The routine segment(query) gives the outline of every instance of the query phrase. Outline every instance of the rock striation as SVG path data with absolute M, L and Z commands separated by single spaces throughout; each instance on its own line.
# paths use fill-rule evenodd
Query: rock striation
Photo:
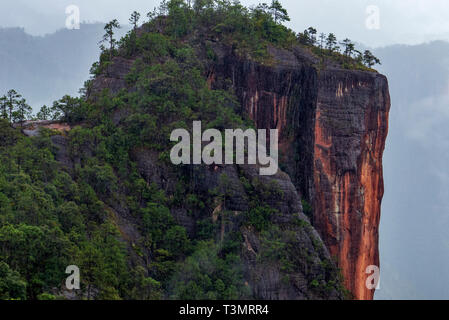
M 207 45 L 213 49 L 217 58 L 208 66 L 206 75 L 210 88 L 227 88 L 230 84 L 240 101 L 242 114 L 247 114 L 260 129 L 279 129 L 280 166 L 289 175 L 299 197 L 307 201 L 313 208 L 312 224 L 323 240 L 330 254 L 337 262 L 343 274 L 346 288 L 350 291 L 355 299 L 373 299 L 374 291 L 366 288 L 366 268 L 372 265 L 379 266 L 378 238 L 381 202 L 384 190 L 383 181 L 382 158 L 388 131 L 388 117 L 390 106 L 388 82 L 385 76 L 373 71 L 348 70 L 331 63 L 323 65 L 314 55 L 299 46 L 289 50 L 268 48 L 273 59 L 272 63 L 261 63 L 235 55 L 232 48 L 211 40 Z M 91 96 L 107 87 L 114 94 L 125 86 L 125 76 L 131 70 L 132 62 L 121 58 L 115 58 L 106 73 L 94 80 Z M 257 282 L 257 286 L 266 286 L 259 298 L 290 298 L 294 295 L 290 288 L 281 295 L 270 295 L 269 283 Z M 246 244 L 252 244 L 251 236 L 245 236 Z M 252 247 L 258 247 L 255 239 Z
M 275 61 L 270 65 L 265 65 L 235 56 L 229 48 L 218 45 L 214 48 L 219 61 L 210 68 L 209 81 L 211 86 L 220 87 L 224 85 L 223 79 L 232 79 L 232 84 L 241 103 L 242 111 L 248 114 L 258 128 L 278 128 L 280 133 L 281 165 L 290 176 L 299 194 L 313 206 L 313 224 L 320 234 L 342 271 L 347 289 L 352 293 L 355 299 L 372 299 L 375 291 L 366 289 L 366 268 L 371 265 L 379 266 L 378 235 L 381 202 L 384 190 L 383 181 L 382 158 L 388 131 L 388 117 L 390 106 L 388 83 L 386 77 L 375 72 L 348 70 L 331 65 L 319 68 L 315 58 L 299 47 L 290 51 L 271 48 L 270 52 Z

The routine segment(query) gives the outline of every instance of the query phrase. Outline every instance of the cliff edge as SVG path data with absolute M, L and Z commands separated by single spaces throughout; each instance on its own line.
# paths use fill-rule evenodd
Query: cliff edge
M 306 48 L 295 46 L 288 50 L 269 46 L 268 52 L 272 59 L 268 62 L 260 62 L 237 53 L 233 47 L 212 39 L 195 39 L 195 47 L 199 57 L 213 52 L 213 60 L 204 58 L 205 64 L 204 74 L 210 89 L 233 90 L 240 103 L 240 114 L 249 116 L 258 128 L 267 129 L 278 128 L 279 132 L 281 157 L 280 162 L 281 169 L 289 175 L 300 197 L 313 207 L 309 218 L 343 273 L 345 285 L 355 299 L 373 299 L 374 291 L 367 288 L 365 284 L 367 277 L 366 270 L 370 265 L 379 267 L 378 236 L 381 203 L 384 191 L 383 180 L 382 157 L 388 130 L 388 117 L 390 106 L 388 83 L 386 77 L 373 70 L 351 70 L 331 61 L 324 61 Z M 132 89 L 124 80 L 133 67 L 134 58 L 114 57 L 108 68 L 93 81 L 89 94 L 91 98 L 107 87 L 114 94 L 124 87 Z
M 351 70 L 331 66 L 320 69 L 315 58 L 299 46 L 290 51 L 271 48 L 270 52 L 275 60 L 272 65 L 266 66 L 240 58 L 222 46 L 216 46 L 215 50 L 219 59 L 217 64 L 211 67 L 208 80 L 215 87 L 223 86 L 220 80 L 231 79 L 244 111 L 252 118 L 258 128 L 276 128 L 280 130 L 281 165 L 291 177 L 298 191 L 313 207 L 313 223 L 342 270 L 347 288 L 356 299 L 373 299 L 374 291 L 366 288 L 366 267 L 373 265 L 379 267 L 378 236 L 381 203 L 384 191 L 383 180 L 382 157 L 388 130 L 388 117 L 390 106 L 388 83 L 386 77 L 376 72 Z

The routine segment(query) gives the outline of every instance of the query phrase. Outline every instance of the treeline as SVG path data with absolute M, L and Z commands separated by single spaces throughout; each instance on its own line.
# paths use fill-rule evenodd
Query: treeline
M 217 129 L 244 128 L 252 124 L 239 113 L 240 106 L 232 88 L 211 90 L 204 76 L 205 70 L 204 57 L 198 54 L 196 39 L 183 41 L 194 29 L 204 33 L 200 37 L 229 44 L 239 53 L 262 61 L 267 58 L 267 44 L 288 47 L 298 43 L 297 35 L 281 24 L 289 18 L 278 2 L 248 9 L 236 2 L 207 0 L 190 2 L 171 0 L 150 13 L 139 34 L 140 15 L 135 12 L 131 17 L 134 29 L 118 42 L 114 32 L 120 26 L 116 20 L 106 25 L 101 59 L 92 69 L 93 75 L 106 71 L 114 55 L 138 57 L 126 80 L 127 85 L 136 90 L 122 90 L 114 96 L 106 89 L 94 99 L 64 97 L 49 107 L 43 107 L 34 117 L 29 109 L 25 116 L 20 115 L 19 104 L 26 104 L 18 93 L 6 94 L 4 120 L 0 118 L 0 299 L 50 299 L 61 298 L 66 266 L 74 264 L 81 268 L 82 299 L 248 299 L 253 297 L 244 278 L 244 263 L 241 259 L 242 226 L 257 230 L 262 244 L 256 260 L 269 266 L 276 261 L 286 277 L 300 267 L 295 261 L 297 255 L 289 241 L 298 238 L 272 222 L 271 217 L 277 215 L 269 200 L 275 197 L 282 201 L 279 190 L 239 177 L 248 196 L 248 207 L 235 227 L 224 233 L 235 214 L 226 206 L 232 194 L 231 182 L 224 174 L 214 189 L 200 191 L 195 181 L 199 173 L 185 167 L 173 168 L 169 161 L 170 143 L 167 138 L 174 128 L 188 128 L 193 121 L 200 120 Z M 12 127 L 9 122 L 22 122 L 28 118 L 54 119 L 83 124 L 72 129 L 67 135 L 67 153 L 73 161 L 73 169 L 62 170 L 55 158 L 56 151 L 51 139 L 52 131 L 43 130 L 38 137 L 28 138 Z M 157 154 L 155 172 L 167 177 L 167 188 L 150 181 L 139 172 L 135 157 L 137 150 L 149 150 Z M 139 239 L 125 245 L 116 216 L 122 209 L 135 225 Z M 194 233 L 190 232 L 174 218 L 179 211 L 194 221 Z M 325 280 L 311 278 L 305 284 L 309 290 L 318 290 L 317 285 Z M 116 111 L 127 111 L 118 124 L 113 121 Z M 211 217 L 218 203 L 222 203 L 217 222 Z M 166 175 L 163 168 L 172 168 Z
M 22 123 L 28 120 L 46 120 L 69 121 L 74 121 L 79 120 L 84 117 L 83 114 L 86 109 L 82 107 L 88 104 L 81 98 L 73 97 L 66 95 L 59 100 L 55 101 L 51 107 L 44 105 L 40 109 L 36 114 L 33 114 L 32 107 L 28 104 L 26 99 L 14 89 L 11 89 L 4 95 L 0 97 L 0 117 L 5 120 L 9 121 L 11 123 Z
M 311 48 L 313 53 L 321 57 L 327 57 L 335 60 L 348 68 L 356 68 L 362 66 L 371 68 L 381 61 L 368 50 L 362 52 L 356 49 L 354 42 L 347 38 L 339 42 L 334 33 L 324 34 L 311 27 L 297 34 L 282 24 L 290 19 L 287 11 L 278 0 L 272 1 L 271 6 L 265 3 L 249 8 L 242 6 L 239 1 L 219 0 L 163 0 L 159 7 L 146 14 L 146 20 L 141 24 L 142 16 L 137 10 L 132 13 L 128 22 L 134 27 L 126 36 L 119 40 L 114 37 L 117 29 L 121 27 L 119 23 L 115 18 L 104 26 L 105 33 L 100 43 L 102 52 L 100 62 L 94 64 L 91 72 L 95 75 L 105 71 L 113 56 L 119 54 L 129 56 L 148 51 L 158 51 L 165 45 L 161 39 L 150 33 L 137 38 L 137 29 L 142 26 L 148 29 L 159 27 L 158 31 L 175 39 L 186 36 L 198 27 L 205 27 L 205 31 L 225 42 L 232 44 L 236 51 L 241 54 L 245 54 L 262 61 L 268 58 L 266 48 L 268 43 L 287 48 L 298 44 Z M 48 120 L 75 121 L 83 118 L 82 112 L 86 106 L 82 99 L 65 96 L 49 107 L 45 105 L 33 116 L 31 107 L 23 97 L 14 90 L 9 90 L 4 96 L 0 97 L 0 117 L 14 123 L 21 123 L 27 120 Z M 150 50 L 149 46 L 155 47 Z
M 284 47 L 289 47 L 297 42 L 295 33 L 286 27 L 282 23 L 290 20 L 287 12 L 278 1 L 273 1 L 271 5 L 263 4 L 249 8 L 242 5 L 237 1 L 217 0 L 197 0 L 193 1 L 172 0 L 168 1 L 162 1 L 161 5 L 145 15 L 146 19 L 142 22 L 142 15 L 136 11 L 132 13 L 129 21 L 134 28 L 120 40 L 114 38 L 115 30 L 121 27 L 118 21 L 114 19 L 105 26 L 105 35 L 100 43 L 103 53 L 99 64 L 104 65 L 116 54 L 132 56 L 143 51 L 148 45 L 148 35 L 137 36 L 137 28 L 142 27 L 144 31 L 156 31 L 174 40 L 189 36 L 193 33 L 200 31 L 204 37 L 217 40 L 233 46 L 236 52 L 258 59 L 266 58 L 266 48 L 269 43 Z
M 313 53 L 321 57 L 327 57 L 340 63 L 347 68 L 371 68 L 381 61 L 368 50 L 362 52 L 356 49 L 354 42 L 347 38 L 339 42 L 334 33 L 327 34 L 319 33 L 315 28 L 311 27 L 302 32 L 296 33 L 282 24 L 290 19 L 287 11 L 278 0 L 271 1 L 271 5 L 264 3 L 248 8 L 241 5 L 239 1 L 217 0 L 197 0 L 193 1 L 175 0 L 163 1 L 159 7 L 146 14 L 147 20 L 141 23 L 142 14 L 134 10 L 128 22 L 134 27 L 121 41 L 114 38 L 115 30 L 121 27 L 116 18 L 105 26 L 105 34 L 101 42 L 102 56 L 100 63 L 104 65 L 117 53 L 124 54 L 131 56 L 141 52 L 148 44 L 148 37 L 136 37 L 137 30 L 141 25 L 146 30 L 155 30 L 176 39 L 188 36 L 195 30 L 199 30 L 212 39 L 216 39 L 233 46 L 236 52 L 264 62 L 268 57 L 266 48 L 268 44 L 288 48 L 297 45 L 311 48 Z
M 320 49 L 320 55 L 327 53 L 340 53 L 347 57 L 354 58 L 357 62 L 362 63 L 367 67 L 371 68 L 375 65 L 381 63 L 379 59 L 373 55 L 370 50 L 365 50 L 363 53 L 356 49 L 354 42 L 347 38 L 339 42 L 334 33 L 330 33 L 327 35 L 323 33 L 318 34 L 317 29 L 310 27 L 297 35 L 299 43 L 305 46 L 315 47 Z
M 138 273 L 132 273 L 127 269 L 126 252 L 118 238 L 118 231 L 111 221 L 107 219 L 107 208 L 99 198 L 102 194 L 100 182 L 113 187 L 115 178 L 109 166 L 96 164 L 77 169 L 77 174 L 73 176 L 62 170 L 54 158 L 54 151 L 49 132 L 42 131 L 40 136 L 33 139 L 23 136 L 18 129 L 13 129 L 6 120 L 0 118 L 0 299 L 54 299 L 53 290 L 59 291 L 66 276 L 64 272 L 67 265 L 76 264 L 83 272 L 82 279 L 87 299 L 92 297 L 92 287 L 101 288 L 101 292 L 95 294 L 98 299 L 117 299 L 119 295 L 118 291 L 139 277 Z M 133 288 L 139 285 L 138 281 L 129 286 Z
M 3 119 L 7 119 L 13 122 L 22 122 L 28 119 L 31 115 L 32 110 L 31 106 L 27 104 L 26 99 L 25 99 L 13 89 L 10 89 L 4 96 L 0 97 L 0 102 L 1 116 Z

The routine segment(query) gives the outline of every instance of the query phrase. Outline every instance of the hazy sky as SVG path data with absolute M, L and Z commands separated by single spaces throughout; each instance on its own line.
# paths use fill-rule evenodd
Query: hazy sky
M 292 20 L 289 25 L 296 31 L 300 31 L 309 26 L 314 26 L 324 32 L 335 32 L 340 38 L 349 37 L 354 40 L 372 46 L 377 46 L 396 43 L 414 44 L 438 39 L 449 40 L 449 4 L 446 0 L 302 0 L 282 0 L 281 2 L 289 11 Z M 117 17 L 122 23 L 126 23 L 129 15 L 134 9 L 146 13 L 158 4 L 160 0 L 41 0 L 37 1 L 29 0 L 1 0 L 0 9 L 0 26 L 7 27 L 24 27 L 29 34 L 40 35 L 52 32 L 65 26 L 66 17 L 65 8 L 73 4 L 79 6 L 81 20 L 89 22 L 103 22 Z M 366 25 L 367 18 L 375 16 L 378 11 L 379 28 L 368 29 Z M 262 1 L 250 0 L 242 0 L 242 4 L 249 5 L 256 4 Z M 368 6 L 375 6 L 373 12 L 367 13 Z
M 449 276 L 447 272 L 449 265 L 449 173 L 447 167 L 449 160 L 449 131 L 446 126 L 449 119 L 449 84 L 439 93 L 433 89 L 449 82 L 449 49 L 435 43 L 429 46 L 407 47 L 397 46 L 374 51 L 381 59 L 383 63 L 380 70 L 388 75 L 393 103 L 390 118 L 390 134 L 384 159 L 386 192 L 382 209 L 381 239 L 380 243 L 382 267 L 381 288 L 376 295 L 381 298 L 449 298 Z M 394 44 L 415 44 L 437 40 L 449 40 L 449 0 L 280 0 L 288 10 L 292 20 L 288 25 L 296 31 L 301 31 L 310 26 L 314 26 L 321 32 L 333 32 L 341 39 L 346 37 L 373 47 Z M 80 20 L 86 22 L 105 22 L 115 18 L 125 25 L 130 14 L 134 9 L 144 14 L 158 5 L 159 0 L 0 0 L 0 27 L 22 27 L 32 35 L 44 35 L 65 27 L 67 5 L 77 5 L 80 10 Z M 73 95 L 88 76 L 88 67 L 98 56 L 97 40 L 93 37 L 92 42 L 91 61 L 85 58 L 85 76 L 81 73 L 79 82 L 70 89 Z M 41 86 L 34 85 L 35 77 L 24 77 L 17 81 L 41 92 Z M 15 87 L 28 98 L 32 92 L 11 84 L 11 79 L 5 76 L 5 88 Z M 47 85 L 49 99 L 53 99 L 58 91 Z M 262 1 L 252 0 L 242 0 L 244 5 L 254 5 Z M 81 64 L 81 53 L 74 63 Z M 38 54 L 31 59 L 42 59 Z M 388 50 L 398 49 L 387 55 Z M 39 101 L 33 105 L 42 105 Z

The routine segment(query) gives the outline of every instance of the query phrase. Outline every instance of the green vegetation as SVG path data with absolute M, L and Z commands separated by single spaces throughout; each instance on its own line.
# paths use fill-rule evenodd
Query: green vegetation
M 4 96 L 0 97 L 0 101 L 1 117 L 2 119 L 6 119 L 16 123 L 22 123 L 31 116 L 31 107 L 27 104 L 26 100 L 22 98 L 22 96 L 12 89 L 7 92 Z
M 224 258 L 220 257 L 220 248 L 212 241 L 203 241 L 198 243 L 195 249 L 195 253 L 184 262 L 180 271 L 176 273 L 172 281 L 173 291 L 173 299 L 185 299 L 232 300 L 250 298 L 250 289 L 244 285 L 243 274 L 241 268 L 240 258 L 237 254 L 231 253 L 226 254 Z
M 1 272 L 6 274 L 6 278 L 0 285 L 0 292 L 4 298 L 30 298 L 35 299 L 41 294 L 54 287 L 59 287 L 64 276 L 65 267 L 72 263 L 87 267 L 89 259 L 94 259 L 97 268 L 85 268 L 87 285 L 108 288 L 121 288 L 128 280 L 125 276 L 125 263 L 123 246 L 115 236 L 117 232 L 104 217 L 106 210 L 104 203 L 100 201 L 94 191 L 86 185 L 86 181 L 74 179 L 64 172 L 60 171 L 52 153 L 53 148 L 49 136 L 43 135 L 35 139 L 26 138 L 10 127 L 7 121 L 0 120 L 0 129 L 1 142 L 0 149 L 0 244 L 0 258 Z M 103 265 L 98 264 L 99 260 L 104 261 Z M 105 293 L 103 297 L 114 297 L 109 295 Z
M 100 59 L 91 68 L 93 78 L 108 73 L 114 57 L 134 58 L 132 70 L 126 77 L 126 88 L 114 95 L 106 88 L 100 93 L 91 94 L 93 79 L 87 81 L 81 98 L 64 96 L 50 107 L 43 106 L 35 118 L 42 120 L 54 119 L 67 122 L 74 128 L 67 135 L 67 150 L 58 150 L 52 142 L 54 132 L 42 129 L 38 137 L 28 138 L 10 124 L 32 118 L 25 100 L 13 89 L 0 99 L 0 210 L 0 299 L 58 299 L 66 277 L 65 268 L 69 265 L 78 265 L 81 271 L 81 283 L 84 299 L 250 299 L 250 289 L 243 279 L 243 266 L 240 256 L 243 237 L 239 229 L 249 228 L 262 237 L 261 259 L 274 259 L 280 262 L 283 273 L 295 270 L 299 258 L 294 250 L 294 232 L 308 226 L 299 223 L 282 230 L 272 221 L 279 213 L 268 200 L 274 198 L 282 203 L 283 193 L 276 184 L 265 185 L 259 181 L 249 181 L 242 175 L 241 180 L 249 197 L 249 209 L 239 215 L 239 223 L 233 225 L 232 219 L 237 213 L 229 211 L 228 199 L 234 195 L 228 178 L 224 173 L 219 179 L 217 189 L 205 194 L 192 187 L 198 174 L 190 167 L 168 167 L 168 152 L 172 145 L 168 138 L 174 128 L 189 128 L 193 120 L 201 120 L 209 128 L 244 128 L 251 125 L 246 116 L 242 114 L 232 86 L 212 91 L 205 77 L 206 67 L 216 56 L 206 43 L 219 41 L 232 47 L 236 54 L 263 63 L 271 63 L 268 46 L 289 48 L 300 43 L 295 33 L 281 24 L 290 18 L 278 1 L 248 9 L 236 2 L 220 0 L 201 0 L 193 1 L 169 0 L 146 16 L 150 19 L 139 28 L 140 14 L 135 12 L 131 15 L 132 30 L 118 42 L 114 36 L 119 24 L 115 19 L 106 25 Z M 156 183 L 139 172 L 134 155 L 143 149 L 156 153 L 151 174 L 160 174 L 162 182 Z M 197 221 L 192 231 L 179 224 L 178 212 Z M 65 152 L 71 163 L 65 168 L 55 159 L 60 151 Z M 119 214 L 133 222 L 136 230 L 124 230 Z M 215 221 L 212 214 L 218 205 L 222 208 Z M 325 50 L 333 57 L 337 49 L 333 47 Z M 310 39 L 316 39 L 316 31 L 309 30 Z M 354 50 L 348 47 L 346 57 Z M 333 279 L 331 275 L 319 283 Z
M 172 40 L 191 38 L 194 30 L 201 30 L 203 39 L 211 39 L 232 46 L 237 54 L 263 62 L 269 62 L 270 58 L 267 53 L 267 45 L 274 45 L 289 48 L 296 42 L 296 36 L 293 31 L 285 27 L 282 23 L 289 20 L 288 14 L 278 1 L 273 1 L 272 5 L 262 4 L 252 8 L 246 8 L 237 1 L 200 0 L 189 2 L 178 0 L 162 1 L 161 6 L 153 12 L 148 13 L 149 22 L 144 23 L 142 29 L 149 31 L 158 30 L 158 34 L 162 34 Z M 121 50 L 127 51 L 128 56 L 143 52 L 149 45 L 146 39 L 138 38 L 135 34 L 140 17 L 138 13 L 134 12 L 129 21 L 135 28 L 121 40 Z M 110 22 L 104 40 L 109 42 L 110 48 L 105 51 L 105 59 L 115 54 L 122 54 L 113 49 L 113 31 L 114 21 Z M 146 35 L 151 38 L 155 35 Z
M 101 42 L 101 43 L 105 43 L 109 44 L 109 51 L 111 55 L 113 54 L 117 41 L 114 37 L 114 29 L 116 29 L 120 28 L 120 26 L 119 22 L 115 19 L 105 25 L 105 33 Z M 105 48 L 102 44 L 102 50 L 105 50 Z
M 309 28 L 298 34 L 298 40 L 300 44 L 311 50 L 311 52 L 320 58 L 321 64 L 325 63 L 327 59 L 337 63 L 346 69 L 371 70 L 373 66 L 381 63 L 379 59 L 372 54 L 370 50 L 365 50 L 363 53 L 355 49 L 355 45 L 351 40 L 347 38 L 340 42 L 338 40 L 335 34 L 331 33 L 327 34 L 321 33 L 317 39 L 318 30 L 310 26 Z
M 308 217 L 311 222 L 312 220 L 312 225 L 313 223 L 313 209 L 311 205 L 305 200 L 302 200 L 302 205 L 304 214 Z
M 84 120 L 88 105 L 87 102 L 80 98 L 75 98 L 67 95 L 55 102 L 51 108 L 44 105 L 37 114 L 33 116 L 31 107 L 22 96 L 13 89 L 10 89 L 4 96 L 0 97 L 0 118 L 8 121 L 12 123 L 22 123 L 28 120 L 55 120 L 73 122 Z

